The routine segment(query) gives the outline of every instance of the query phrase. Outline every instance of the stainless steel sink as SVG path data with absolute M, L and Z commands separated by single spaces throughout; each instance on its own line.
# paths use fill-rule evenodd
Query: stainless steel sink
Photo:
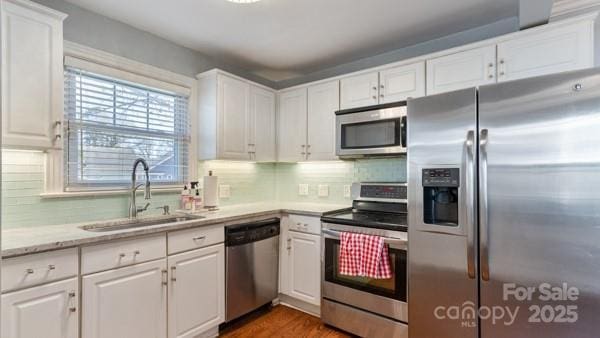
M 165 224 L 196 220 L 206 218 L 202 216 L 173 216 L 169 217 L 151 218 L 118 221 L 99 223 L 82 226 L 80 228 L 83 230 L 93 232 L 104 232 L 137 228 Z

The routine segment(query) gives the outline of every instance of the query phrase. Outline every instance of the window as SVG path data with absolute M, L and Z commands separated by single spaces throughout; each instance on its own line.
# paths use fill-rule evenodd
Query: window
M 187 96 L 155 89 L 118 79 L 104 76 L 72 67 L 65 67 L 65 121 L 67 130 L 65 140 L 65 186 L 68 191 L 84 190 L 89 188 L 104 189 L 122 188 L 130 185 L 132 165 L 135 159 L 144 157 L 150 168 L 150 179 L 153 185 L 182 185 L 188 179 L 188 154 L 190 143 L 188 119 L 188 100 Z M 138 170 L 139 180 L 143 181 L 145 176 L 141 166 Z

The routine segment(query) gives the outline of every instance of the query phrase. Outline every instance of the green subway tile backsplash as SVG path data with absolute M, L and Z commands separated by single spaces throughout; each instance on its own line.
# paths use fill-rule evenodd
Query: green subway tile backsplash
M 255 163 L 224 161 L 208 161 L 199 163 L 198 172 L 200 179 L 210 171 L 219 177 L 219 184 L 230 185 L 231 198 L 219 200 L 221 205 L 227 205 L 275 200 L 334 203 L 349 203 L 350 199 L 343 196 L 344 186 L 357 181 L 406 181 L 406 158 L 389 158 L 350 161 L 295 163 Z M 53 199 L 43 199 L 39 196 L 43 191 L 45 154 L 38 152 L 3 150 L 2 155 L 2 228 L 24 227 L 103 220 L 126 217 L 128 206 L 128 198 L 127 194 L 110 196 L 57 198 Z M 145 214 L 160 214 L 154 207 L 167 204 L 174 210 L 179 208 L 179 193 L 154 193 L 151 202 L 152 210 Z M 325 184 L 329 186 L 329 197 L 317 197 L 318 184 Z M 309 184 L 309 196 L 298 196 L 298 184 Z

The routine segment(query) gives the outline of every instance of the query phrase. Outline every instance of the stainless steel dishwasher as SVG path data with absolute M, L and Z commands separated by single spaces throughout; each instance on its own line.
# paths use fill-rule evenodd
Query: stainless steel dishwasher
M 276 299 L 278 295 L 278 271 L 280 219 L 276 218 L 253 223 L 229 226 L 225 227 L 226 265 L 226 323 L 250 312 Z

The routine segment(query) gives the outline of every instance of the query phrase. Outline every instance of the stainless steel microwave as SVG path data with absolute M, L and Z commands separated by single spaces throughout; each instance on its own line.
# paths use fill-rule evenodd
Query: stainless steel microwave
M 336 155 L 342 158 L 355 158 L 375 156 L 391 156 L 406 153 L 406 120 L 407 112 L 406 101 L 354 109 L 341 110 L 336 112 Z

